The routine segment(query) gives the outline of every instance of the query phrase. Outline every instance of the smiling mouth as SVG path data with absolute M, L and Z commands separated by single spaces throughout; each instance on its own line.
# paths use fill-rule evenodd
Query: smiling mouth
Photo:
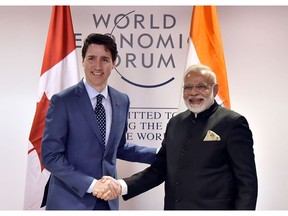
M 190 104 L 196 104 L 194 105 L 198 104 L 198 105 L 202 103 L 203 101 L 203 99 L 201 98 L 190 98 L 189 101 Z
M 95 76 L 100 76 L 104 73 L 102 72 L 97 72 L 91 71 L 90 73 Z

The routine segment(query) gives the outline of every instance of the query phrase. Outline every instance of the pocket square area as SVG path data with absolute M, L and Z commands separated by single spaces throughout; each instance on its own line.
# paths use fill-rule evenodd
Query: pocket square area
M 220 136 L 211 130 L 208 130 L 206 135 L 203 141 L 220 141 L 221 140 Z

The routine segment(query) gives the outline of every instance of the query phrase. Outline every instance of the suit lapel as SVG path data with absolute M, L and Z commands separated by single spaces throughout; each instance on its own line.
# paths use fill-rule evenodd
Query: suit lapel
M 83 80 L 81 80 L 78 84 L 76 89 L 75 92 L 75 93 L 79 98 L 77 102 L 78 102 L 78 106 L 81 111 L 81 112 L 87 121 L 99 141 L 99 145 L 100 144 L 103 146 L 101 139 L 100 131 L 96 120 L 94 111 L 91 105 L 88 94 L 84 85 Z
M 120 107 L 120 101 L 119 99 L 111 87 L 108 87 L 108 92 L 111 100 L 112 114 L 112 119 L 110 133 L 109 138 L 107 142 L 107 146 L 109 147 L 110 142 L 114 139 L 116 132 L 119 126 L 117 122 L 118 119 L 121 119 L 121 112 L 119 111 Z

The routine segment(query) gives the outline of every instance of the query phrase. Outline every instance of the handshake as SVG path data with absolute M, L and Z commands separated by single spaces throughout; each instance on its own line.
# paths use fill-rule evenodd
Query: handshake
M 112 200 L 120 196 L 122 192 L 122 188 L 120 182 L 117 180 L 109 176 L 103 176 L 101 179 L 97 180 L 92 192 L 93 196 L 102 199 L 106 201 L 108 200 Z

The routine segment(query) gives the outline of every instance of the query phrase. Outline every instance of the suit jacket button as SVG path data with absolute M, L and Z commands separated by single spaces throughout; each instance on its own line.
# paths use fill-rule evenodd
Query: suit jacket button
M 181 169 L 183 168 L 183 162 L 181 162 L 178 164 L 178 168 Z

